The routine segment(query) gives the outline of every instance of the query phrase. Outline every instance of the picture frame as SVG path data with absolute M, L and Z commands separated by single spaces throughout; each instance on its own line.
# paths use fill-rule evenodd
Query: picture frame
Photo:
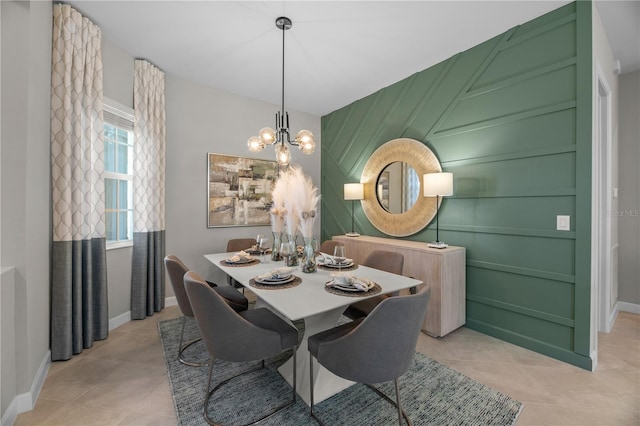
M 207 228 L 224 227 L 270 225 L 270 211 L 272 204 L 271 190 L 278 176 L 278 166 L 276 161 L 259 159 L 215 153 L 207 153 Z

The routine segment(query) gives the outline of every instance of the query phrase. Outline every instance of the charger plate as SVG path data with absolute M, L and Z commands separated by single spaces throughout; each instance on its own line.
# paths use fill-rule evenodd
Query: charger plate
M 269 290 L 277 290 L 290 288 L 298 286 L 303 280 L 299 277 L 294 275 L 294 280 L 286 282 L 282 284 L 262 284 L 253 279 L 250 280 L 249 283 L 250 286 L 258 289 Z
M 234 262 L 229 262 L 225 259 L 220 261 L 220 265 L 227 267 L 239 267 L 252 266 L 257 264 L 260 263 L 260 260 L 254 257 L 251 261 L 238 263 Z

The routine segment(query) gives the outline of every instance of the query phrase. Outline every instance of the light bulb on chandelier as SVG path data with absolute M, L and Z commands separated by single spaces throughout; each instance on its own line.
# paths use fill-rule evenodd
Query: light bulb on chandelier
M 282 109 L 276 113 L 276 130 L 268 127 L 262 128 L 257 136 L 250 137 L 247 142 L 248 147 L 251 152 L 258 152 L 265 148 L 266 145 L 278 145 L 275 147 L 277 163 L 282 166 L 287 166 L 291 159 L 291 153 L 285 143 L 298 147 L 303 153 L 308 155 L 314 152 L 316 146 L 313 134 L 308 130 L 300 130 L 297 134 L 294 140 L 291 140 L 289 125 L 289 116 L 284 107 L 284 55 L 285 31 L 292 27 L 292 21 L 286 17 L 280 17 L 275 20 L 276 27 L 282 30 Z

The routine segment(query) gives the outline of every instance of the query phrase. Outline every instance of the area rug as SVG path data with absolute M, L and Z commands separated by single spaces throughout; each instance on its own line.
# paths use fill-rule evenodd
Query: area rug
M 473 380 L 417 352 L 411 367 L 399 380 L 403 407 L 415 425 L 513 425 L 522 409 L 521 403 Z M 291 388 L 276 370 L 291 354 L 266 360 L 267 368 L 234 380 L 222 388 L 210 402 L 209 413 L 212 418 L 224 425 L 235 425 L 247 423 L 257 418 L 269 409 L 290 400 Z M 192 367 L 181 364 L 177 359 L 182 317 L 160 322 L 159 329 L 178 421 L 181 426 L 206 425 L 202 411 L 208 367 Z M 320 403 L 315 406 L 316 415 L 328 426 L 368 426 L 397 424 L 397 410 L 365 386 L 357 384 Z M 261 425 L 288 426 L 318 425 L 308 414 L 308 407 L 299 398 L 297 403 L 262 422 Z M 260 362 L 252 363 L 234 363 L 215 361 L 213 381 L 214 385 L 239 372 L 258 366 Z M 192 360 L 206 361 L 209 356 L 202 341 L 192 345 L 183 355 Z M 197 325 L 191 318 L 187 318 L 185 341 L 199 336 Z M 383 392 L 395 399 L 393 382 L 378 386 Z

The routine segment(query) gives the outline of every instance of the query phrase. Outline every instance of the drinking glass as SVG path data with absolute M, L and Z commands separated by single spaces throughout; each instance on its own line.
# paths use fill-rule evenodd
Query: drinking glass
M 256 239 L 256 251 L 260 252 L 260 254 L 262 254 L 261 252 L 260 245 L 261 239 L 266 237 L 266 235 L 261 234 L 257 234 Z
M 289 266 L 290 262 L 290 258 L 292 254 L 291 251 L 291 245 L 287 242 L 282 242 L 280 249 L 280 253 L 282 257 L 284 260 L 286 266 Z
M 345 246 L 343 245 L 339 245 L 334 248 L 334 258 L 337 263 L 338 261 L 338 268 L 339 274 L 341 271 L 341 267 L 346 258 L 345 250 Z
M 266 264 L 270 256 L 267 255 L 267 251 L 270 247 L 271 242 L 269 238 L 262 236 L 258 242 L 258 248 L 262 255 L 262 262 Z

